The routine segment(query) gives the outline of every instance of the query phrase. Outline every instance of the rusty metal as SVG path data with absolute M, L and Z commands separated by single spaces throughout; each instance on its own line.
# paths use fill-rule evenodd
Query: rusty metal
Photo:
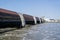
M 37 22 L 39 25 L 40 21 L 39 17 L 36 17 Z
M 21 24 L 21 20 L 18 14 L 16 14 L 18 13 L 13 11 L 2 9 L 0 7 L 0 27 L 19 27 Z
M 26 24 L 34 24 L 34 21 L 33 16 L 25 14 L 23 14 L 23 15 L 25 19 Z

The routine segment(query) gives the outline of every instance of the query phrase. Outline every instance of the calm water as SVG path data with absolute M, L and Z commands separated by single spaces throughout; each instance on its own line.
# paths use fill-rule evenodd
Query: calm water
M 45 24 L 40 24 L 33 27 L 29 30 L 28 31 L 27 35 L 24 35 L 26 36 L 22 39 L 25 40 L 60 40 L 60 23 L 43 23 Z

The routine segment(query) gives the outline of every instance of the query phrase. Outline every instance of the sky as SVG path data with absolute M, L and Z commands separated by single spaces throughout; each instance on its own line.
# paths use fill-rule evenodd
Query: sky
M 26 14 L 34 16 L 41 17 L 45 16 L 46 18 L 53 19 L 60 19 L 60 0 L 0 0 L 0 8 L 7 9 L 13 11 L 23 13 L 21 14 Z

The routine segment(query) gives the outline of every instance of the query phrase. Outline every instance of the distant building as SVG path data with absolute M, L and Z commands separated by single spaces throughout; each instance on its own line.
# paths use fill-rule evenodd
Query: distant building
M 50 19 L 51 22 L 55 22 L 55 19 Z
M 44 18 L 45 22 L 50 22 L 50 19 L 46 18 Z

